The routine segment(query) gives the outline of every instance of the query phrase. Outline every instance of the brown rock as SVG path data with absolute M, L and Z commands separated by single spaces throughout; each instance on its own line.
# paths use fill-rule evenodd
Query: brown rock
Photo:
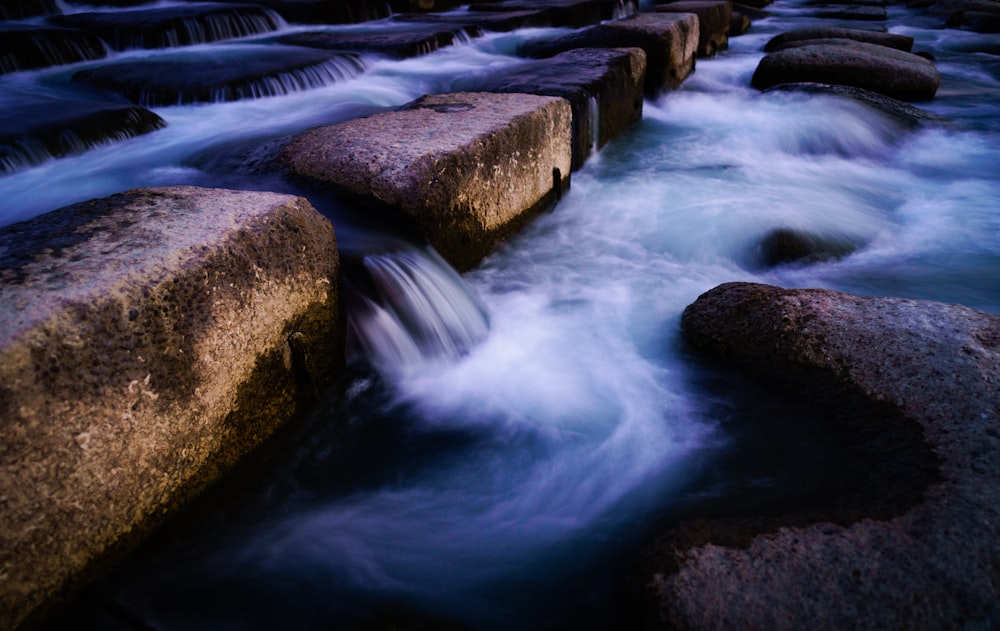
M 570 183 L 572 110 L 565 99 L 525 94 L 457 93 L 426 96 L 400 109 L 309 131 L 295 138 L 282 151 L 278 161 L 291 177 L 334 189 L 377 205 L 399 210 L 415 219 L 421 231 L 449 262 L 460 270 L 471 268 L 500 241 L 541 210 L 548 207 Z
M 698 55 L 702 57 L 711 57 L 728 47 L 728 40 L 732 15 L 732 3 L 728 0 L 678 0 L 678 1 L 655 5 L 652 10 L 658 12 L 691 13 L 698 15 L 699 21 L 699 36 Z
M 891 298 L 858 297 L 826 290 L 789 290 L 763 285 L 733 282 L 708 291 L 684 312 L 682 324 L 686 340 L 703 354 L 755 376 L 811 396 L 818 407 L 840 409 L 848 432 L 889 430 L 889 438 L 906 433 L 904 424 L 919 430 L 937 461 L 937 476 L 909 506 L 895 514 L 857 515 L 849 521 L 817 518 L 810 523 L 779 523 L 744 542 L 731 533 L 738 523 L 715 522 L 705 540 L 693 547 L 667 537 L 656 545 L 662 556 L 648 579 L 663 624 L 676 629 L 739 628 L 795 629 L 988 627 L 1000 619 L 1000 554 L 1000 344 L 1000 317 L 955 305 Z M 907 486 L 910 477 L 925 474 L 907 467 L 917 461 L 902 459 L 904 466 L 870 481 L 874 485 Z M 881 459 L 897 459 L 897 450 L 908 448 L 902 439 L 880 445 Z M 881 493 L 890 502 L 892 491 Z
M 338 315 L 339 264 L 332 226 L 302 198 L 275 194 L 174 187 L 136 190 L 71 206 L 0 229 L 0 400 L 0 503 L 0 628 L 12 628 L 86 580 L 259 443 L 296 413 L 305 397 L 332 380 L 343 357 L 343 327 Z

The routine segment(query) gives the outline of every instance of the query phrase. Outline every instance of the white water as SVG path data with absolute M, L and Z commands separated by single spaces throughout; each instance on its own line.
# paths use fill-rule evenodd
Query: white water
M 553 212 L 542 217 L 465 278 L 489 313 L 489 328 L 455 306 L 465 300 L 406 290 L 434 304 L 446 331 L 471 327 L 460 345 L 427 358 L 416 334 L 408 338 L 397 314 L 392 340 L 368 337 L 380 373 L 357 376 L 329 414 L 328 424 L 345 426 L 347 436 L 376 436 L 359 450 L 344 447 L 328 425 L 280 458 L 263 489 L 245 491 L 240 502 L 251 507 L 241 518 L 211 517 L 225 526 L 199 537 L 192 533 L 113 587 L 115 597 L 159 628 L 263 628 L 289 619 L 303 627 L 362 617 L 388 604 L 464 622 L 485 629 L 560 627 L 567 604 L 574 578 L 627 547 L 651 516 L 687 499 L 686 491 L 728 439 L 719 426 L 715 396 L 695 386 L 697 371 L 678 350 L 678 316 L 700 293 L 724 281 L 743 280 L 942 300 L 1000 312 L 1000 81 L 979 60 L 946 48 L 967 36 L 911 27 L 904 29 L 937 54 L 945 77 L 939 98 L 923 107 L 957 120 L 952 126 L 909 131 L 874 110 L 837 97 L 757 92 L 746 87 L 769 35 L 807 23 L 788 10 L 789 17 L 763 20 L 714 60 L 703 60 L 682 90 L 645 104 L 644 120 L 573 176 L 572 188 Z M 154 135 L 0 178 L 0 198 L 8 221 L 64 203 L 140 184 L 212 181 L 194 157 L 234 139 L 274 136 L 441 90 L 469 69 L 518 63 L 507 54 L 524 31 L 402 62 L 374 61 L 363 77 L 313 91 L 261 101 L 157 110 L 171 125 Z M 834 262 L 754 272 L 753 251 L 759 240 L 774 228 L 793 228 L 857 244 L 856 252 Z M 412 260 L 418 253 L 372 264 L 391 278 L 407 278 L 421 269 L 419 287 L 440 287 L 432 259 Z M 600 616 L 575 628 L 602 628 Z M 427 304 L 401 311 L 436 311 Z

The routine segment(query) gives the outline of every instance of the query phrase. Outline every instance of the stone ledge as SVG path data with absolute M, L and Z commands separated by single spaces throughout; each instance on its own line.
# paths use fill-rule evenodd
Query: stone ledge
M 339 262 L 333 228 L 305 199 L 284 195 L 179 187 L 135 190 L 70 206 L 0 230 L 0 423 L 4 437 L 0 461 L 0 627 L 12 628 L 91 578 L 114 555 L 129 549 L 150 529 L 295 414 L 300 404 L 335 377 L 343 355 L 343 328 L 339 314 Z

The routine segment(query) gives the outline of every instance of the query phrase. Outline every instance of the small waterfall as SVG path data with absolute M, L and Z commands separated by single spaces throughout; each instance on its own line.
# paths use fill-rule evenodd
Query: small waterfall
M 588 114 L 590 150 L 590 158 L 595 157 L 598 152 L 600 145 L 600 104 L 597 95 L 592 95 L 588 97 Z
M 639 9 L 637 0 L 618 0 L 617 4 L 614 9 L 612 20 L 622 19 L 638 13 Z
M 211 100 L 215 103 L 253 98 L 253 99 L 280 96 L 326 86 L 338 81 L 355 77 L 362 73 L 367 66 L 359 55 L 345 53 L 320 64 L 280 73 L 275 76 L 258 78 L 241 85 L 229 85 L 213 90 Z M 184 103 L 194 102 L 185 99 Z
M 0 74 L 3 74 L 104 58 L 109 52 L 102 41 L 93 36 L 80 32 L 61 29 L 8 27 L 2 31 L 5 38 L 14 38 L 18 45 L 0 56 Z
M 345 291 L 348 310 L 348 337 L 352 352 L 363 356 L 383 371 L 402 373 L 433 362 L 458 358 L 486 337 L 489 329 L 488 315 L 485 308 L 460 276 L 434 250 L 402 245 L 383 252 L 356 257 L 346 257 L 344 264 Z

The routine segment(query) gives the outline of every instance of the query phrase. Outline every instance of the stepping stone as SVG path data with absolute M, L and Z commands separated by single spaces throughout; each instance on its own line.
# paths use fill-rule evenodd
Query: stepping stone
M 467 91 L 525 93 L 562 97 L 570 102 L 573 114 L 573 170 L 580 168 L 592 152 L 623 133 L 642 117 L 645 55 L 640 48 L 627 49 L 574 49 L 547 59 L 529 62 L 523 65 L 490 72 L 480 77 L 466 77 L 458 82 L 458 88 Z
M 911 51 L 914 41 L 912 37 L 898 34 L 876 31 L 844 28 L 810 27 L 784 32 L 770 39 L 763 49 L 767 52 L 772 52 L 803 43 L 817 40 L 834 39 L 851 40 L 884 46 L 907 52 Z
M 750 17 L 739 11 L 733 10 L 730 21 L 729 37 L 736 37 L 745 34 L 750 28 L 752 24 Z
M 941 81 L 940 73 L 930 61 L 917 55 L 883 46 L 844 39 L 825 39 L 771 53 L 761 60 L 750 83 L 759 90 L 783 83 L 817 82 L 859 87 L 904 100 L 932 99 Z
M 642 48 L 647 58 L 645 89 L 646 96 L 653 98 L 664 91 L 677 88 L 694 69 L 699 40 L 698 17 L 693 14 L 663 13 L 642 13 L 626 19 L 602 24 L 573 33 L 556 39 L 532 42 L 522 47 L 518 53 L 532 57 L 548 57 L 576 48 L 608 48 L 635 47 Z
M 883 21 L 887 19 L 887 14 L 884 6 L 872 6 L 845 4 L 832 4 L 817 8 L 813 15 L 819 18 L 845 20 L 874 21 Z
M 331 50 L 368 52 L 381 54 L 396 58 L 413 57 L 426 54 L 450 45 L 458 40 L 481 36 L 482 32 L 475 26 L 449 25 L 429 26 L 415 25 L 406 29 L 394 28 L 381 31 L 346 31 L 340 32 L 330 31 L 302 32 L 280 37 L 275 41 L 286 44 Z
M 344 326 L 338 315 L 340 272 L 333 226 L 302 198 L 272 193 L 174 187 L 136 190 L 63 208 L 0 230 L 0 391 L 3 458 L 0 467 L 0 530 L 4 537 L 5 580 L 18 587 L 0 590 L 0 626 L 9 630 L 84 585 L 198 493 L 307 406 L 303 404 L 336 379 L 344 356 Z
M 572 110 L 565 99 L 527 94 L 456 93 L 423 97 L 402 108 L 301 133 L 282 149 L 275 166 L 291 178 L 312 186 L 331 189 L 361 202 L 375 212 L 399 211 L 413 220 L 432 245 L 460 272 L 473 267 L 500 242 L 538 213 L 550 206 L 570 183 Z
M 73 75 L 73 80 L 120 93 L 135 103 L 147 106 L 165 106 L 196 103 L 209 103 L 278 96 L 320 87 L 358 75 L 365 69 L 362 60 L 354 53 L 336 53 L 306 48 L 275 45 L 241 45 L 216 46 L 210 50 L 182 51 L 144 59 L 110 63 L 80 71 Z
M 0 23 L 0 74 L 99 59 L 107 56 L 107 51 L 103 42 L 94 35 L 80 30 L 25 24 Z
M 693 13 L 699 16 L 699 38 L 698 55 L 702 57 L 711 57 L 728 47 L 728 39 L 732 15 L 732 3 L 728 0 L 681 0 L 652 6 L 651 10 L 659 12 Z
M 0 102 L 0 173 L 9 173 L 41 163 L 49 159 L 82 153 L 97 146 L 127 139 L 163 128 L 167 125 L 159 116 L 143 108 L 112 101 L 80 98 L 63 98 L 30 93 L 19 95 L 10 90 Z
M 281 19 L 273 11 L 254 5 L 230 5 L 215 3 L 186 5 L 124 11 L 78 13 L 51 17 L 50 21 L 61 26 L 84 29 L 97 35 L 115 50 L 164 48 L 211 42 L 271 32 L 282 26 Z
M 50 15 L 56 14 L 60 12 L 55 0 L 3 0 L 0 3 L 0 20 L 21 20 L 37 16 Z
M 563 27 L 578 28 L 599 23 L 602 19 L 602 8 L 600 0 L 508 0 L 501 2 L 471 3 L 468 8 L 472 12 L 501 12 L 542 10 L 549 16 L 552 27 Z
M 478 12 L 470 11 L 459 14 L 452 13 L 446 14 L 429 14 L 413 13 L 394 15 L 392 19 L 397 21 L 453 25 L 459 24 L 480 29 L 485 31 L 502 32 L 508 32 L 522 28 L 535 27 L 552 27 L 552 18 L 546 11 L 532 10 L 524 11 L 488 12 Z

